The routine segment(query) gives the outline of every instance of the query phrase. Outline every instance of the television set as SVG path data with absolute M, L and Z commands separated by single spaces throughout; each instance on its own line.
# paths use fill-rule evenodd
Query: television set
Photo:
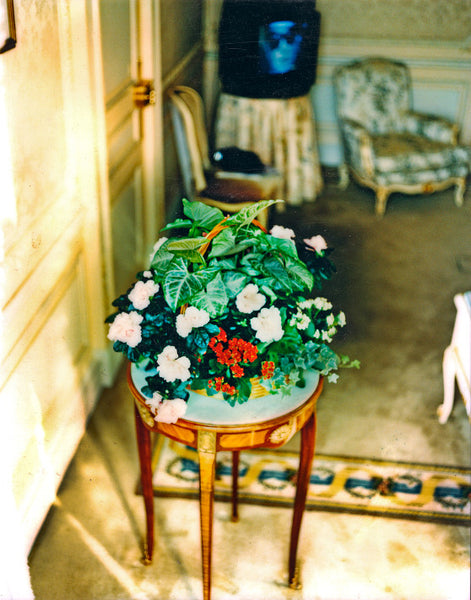
M 305 95 L 315 82 L 321 19 L 320 13 L 316 9 L 315 0 L 224 0 L 219 26 L 219 75 L 223 93 L 252 98 L 287 98 Z

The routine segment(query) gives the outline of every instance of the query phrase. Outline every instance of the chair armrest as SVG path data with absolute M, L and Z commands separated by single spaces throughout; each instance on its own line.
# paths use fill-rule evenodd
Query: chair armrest
M 458 138 L 458 127 L 457 125 L 442 117 L 411 111 L 404 114 L 402 122 L 405 131 L 412 134 L 421 135 L 432 140 L 456 145 Z
M 347 153 L 347 162 L 362 174 L 371 177 L 374 172 L 374 165 L 372 139 L 370 134 L 366 128 L 358 122 L 351 119 L 342 119 L 341 126 Z

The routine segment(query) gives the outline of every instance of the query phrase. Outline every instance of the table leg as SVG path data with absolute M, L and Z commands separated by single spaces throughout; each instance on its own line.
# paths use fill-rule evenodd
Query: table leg
M 301 587 L 296 562 L 299 537 L 301 525 L 309 484 L 314 454 L 316 431 L 316 417 L 314 411 L 301 431 L 301 439 L 300 460 L 297 479 L 296 494 L 295 499 L 291 533 L 289 559 L 289 584 L 292 589 L 298 589 Z
M 200 515 L 202 562 L 203 584 L 203 596 L 204 600 L 210 600 L 211 580 L 211 566 L 212 544 L 214 493 L 215 465 L 216 461 L 216 432 L 198 430 L 198 443 L 197 444 L 199 461 L 200 493 Z
M 239 467 L 239 463 L 240 451 L 233 451 L 232 454 L 232 513 L 231 518 L 232 522 L 236 522 L 239 520 L 238 509 L 238 487 Z
M 150 431 L 145 426 L 136 405 L 135 406 L 135 417 L 136 433 L 141 475 L 141 483 L 146 515 L 146 540 L 144 550 L 143 563 L 147 565 L 151 563 L 152 559 L 154 543 L 154 502 L 152 480 L 151 447 Z

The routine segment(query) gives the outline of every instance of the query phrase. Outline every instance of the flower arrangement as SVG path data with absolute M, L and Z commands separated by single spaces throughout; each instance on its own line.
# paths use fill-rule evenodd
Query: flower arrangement
M 283 391 L 288 393 L 292 385 L 303 386 L 305 369 L 314 369 L 335 383 L 339 366 L 357 366 L 356 362 L 337 355 L 328 345 L 339 328 L 345 325 L 345 313 L 334 314 L 330 301 L 313 293 L 334 271 L 325 240 L 319 235 L 298 243 L 291 229 L 275 225 L 268 234 L 255 219 L 256 215 L 276 201 L 263 201 L 225 217 L 219 209 L 200 203 L 183 200 L 183 216 L 168 225 L 161 232 L 173 237 L 160 237 L 151 255 L 149 269 L 139 273 L 133 286 L 113 302 L 118 311 L 106 319 L 110 324 L 108 336 L 114 343 L 113 348 L 148 371 L 143 392 L 148 398 L 147 404 L 157 421 L 174 422 L 185 413 L 189 389 L 202 390 L 208 395 L 221 394 L 231 405 L 249 400 L 255 378 L 269 392 Z

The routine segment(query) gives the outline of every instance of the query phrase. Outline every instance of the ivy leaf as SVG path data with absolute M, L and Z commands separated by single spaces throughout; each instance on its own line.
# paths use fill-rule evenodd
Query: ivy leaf
M 167 303 L 174 311 L 179 307 L 188 302 L 210 282 L 219 271 L 216 269 L 204 269 L 193 273 L 189 272 L 186 262 L 181 258 L 176 258 L 174 263 L 167 273 L 162 285 L 165 298 Z
M 200 202 L 192 201 L 188 201 L 187 199 L 183 199 L 183 213 L 204 229 L 210 230 L 224 219 L 224 215 L 220 209 L 212 207 Z
M 219 316 L 226 310 L 229 299 L 226 291 L 226 287 L 220 273 L 218 273 L 208 284 L 205 290 L 197 294 L 192 300 L 192 304 L 198 308 L 206 310 L 211 317 L 214 318 Z

